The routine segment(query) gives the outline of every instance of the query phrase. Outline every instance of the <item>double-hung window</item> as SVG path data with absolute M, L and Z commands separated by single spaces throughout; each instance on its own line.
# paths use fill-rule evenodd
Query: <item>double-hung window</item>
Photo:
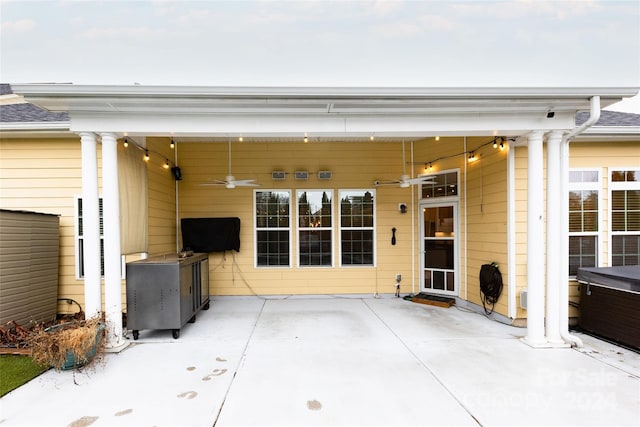
M 599 207 L 599 195 L 600 179 L 598 170 L 571 170 L 569 176 L 569 276 L 575 277 L 580 267 L 596 267 L 598 263 Z
M 611 232 L 611 266 L 640 265 L 640 169 L 627 169 L 625 170 L 611 170 L 610 192 Z
M 254 194 L 255 212 L 255 227 L 256 267 L 291 267 L 290 257 L 291 247 L 291 222 L 290 218 L 291 206 L 291 192 L 284 190 L 256 190 Z
M 375 190 L 340 190 L 340 232 L 341 266 L 373 266 L 375 258 L 375 238 L 374 234 L 375 218 Z
M 84 260 L 84 224 L 83 199 L 80 197 L 76 197 L 76 248 L 77 252 L 76 261 L 76 277 L 81 280 L 85 275 Z M 104 274 L 104 256 L 103 223 L 103 200 L 101 196 L 99 199 L 99 203 L 100 253 L 100 261 L 101 265 L 100 269 L 100 273 L 103 278 Z
M 298 246 L 299 266 L 332 266 L 333 262 L 332 252 L 333 246 L 333 227 L 332 212 L 333 194 L 331 190 L 305 190 L 297 192 L 298 220 Z

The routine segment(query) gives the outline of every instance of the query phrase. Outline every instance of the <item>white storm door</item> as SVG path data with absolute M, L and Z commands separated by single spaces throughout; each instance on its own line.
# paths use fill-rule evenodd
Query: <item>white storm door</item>
M 459 255 L 457 238 L 458 234 L 458 203 L 425 203 L 420 205 L 421 215 L 420 228 L 421 242 L 420 273 L 421 291 L 436 294 L 457 295 L 459 278 Z

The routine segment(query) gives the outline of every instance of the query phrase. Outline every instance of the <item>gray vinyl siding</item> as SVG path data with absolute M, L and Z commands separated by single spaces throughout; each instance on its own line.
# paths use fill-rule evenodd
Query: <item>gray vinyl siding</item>
M 32 321 L 37 322 L 54 319 L 57 311 L 59 257 L 60 247 L 59 217 L 56 215 L 0 209 L 0 325 L 13 320 L 24 326 Z

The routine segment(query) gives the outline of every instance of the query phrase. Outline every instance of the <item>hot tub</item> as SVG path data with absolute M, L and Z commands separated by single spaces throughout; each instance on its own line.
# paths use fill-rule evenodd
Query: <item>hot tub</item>
M 579 326 L 585 331 L 633 348 L 640 350 L 640 266 L 625 266 L 623 267 L 583 268 L 578 269 L 577 279 L 580 284 L 580 307 Z

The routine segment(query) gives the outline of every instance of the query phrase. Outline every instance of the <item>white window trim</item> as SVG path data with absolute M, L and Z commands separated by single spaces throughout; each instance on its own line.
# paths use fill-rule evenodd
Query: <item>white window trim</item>
M 606 172 L 601 168 L 570 168 L 568 172 L 596 172 L 598 175 L 598 180 L 595 182 L 568 182 L 568 192 L 565 197 L 569 198 L 569 192 L 574 191 L 589 191 L 593 190 L 598 191 L 598 230 L 595 232 L 568 232 L 568 237 L 573 236 L 596 236 L 597 254 L 596 266 L 600 267 L 604 266 L 604 261 L 605 257 L 604 250 L 604 246 L 602 243 L 603 234 L 605 229 L 605 224 L 603 212 L 604 208 L 603 201 L 603 180 Z M 576 276 L 568 275 L 569 280 L 575 280 Z M 568 252 L 566 255 L 568 261 Z
M 637 181 L 633 182 L 626 182 L 628 181 L 621 182 L 612 180 L 612 173 L 619 171 L 634 171 L 638 174 L 640 174 L 640 168 L 636 167 L 617 167 L 613 168 L 609 168 L 607 177 L 609 185 L 608 188 L 608 219 L 609 223 L 608 232 L 608 265 L 613 266 L 612 256 L 613 238 L 614 235 L 635 235 L 640 234 L 637 231 L 613 232 L 612 211 L 612 192 L 618 190 L 640 190 L 640 182 Z
M 456 173 L 456 184 L 457 194 L 450 196 L 431 197 L 425 198 L 422 197 L 422 186 L 426 184 L 420 184 L 418 191 L 418 202 L 426 202 L 434 200 L 446 202 L 455 202 L 460 200 L 461 186 L 461 168 L 454 168 L 425 174 L 421 174 L 421 176 L 435 176 L 444 175 L 452 173 Z
M 254 268 L 262 270 L 267 270 L 272 269 L 277 270 L 288 269 L 292 269 L 293 267 L 292 257 L 294 256 L 293 251 L 293 243 L 292 222 L 293 210 L 292 189 L 254 189 L 253 194 L 253 218 L 254 240 L 254 249 L 253 253 L 254 257 Z M 256 195 L 260 192 L 285 192 L 289 194 L 289 214 L 287 230 L 289 234 L 289 264 L 276 266 L 268 265 L 266 266 L 258 265 L 258 231 L 284 231 L 284 228 L 274 227 L 267 227 L 258 229 L 257 222 L 257 210 Z
M 366 189 L 350 188 L 338 189 L 337 195 L 338 193 L 337 201 L 338 205 L 337 212 L 339 224 L 338 227 L 338 233 L 337 242 L 338 246 L 339 268 L 377 268 L 377 258 L 378 254 L 377 245 L 377 235 L 376 231 L 377 223 L 377 197 L 375 189 L 365 188 Z M 349 264 L 345 265 L 342 262 L 342 242 L 341 238 L 343 229 L 350 230 L 355 227 L 342 227 L 342 217 L 340 204 L 342 199 L 341 194 L 342 191 L 349 192 L 370 192 L 373 196 L 374 203 L 373 204 L 373 227 L 362 227 L 359 229 L 372 230 L 373 234 L 373 249 L 374 253 L 372 265 L 353 265 Z
M 74 198 L 74 230 L 75 258 L 74 262 L 75 266 L 75 280 L 84 280 L 84 276 L 81 273 L 81 269 L 80 262 L 81 258 L 80 249 L 80 240 L 84 241 L 84 236 L 80 236 L 78 212 L 79 201 L 83 197 L 77 194 Z M 121 257 L 121 279 L 125 280 L 126 270 L 126 258 L 123 254 Z M 104 235 L 100 233 L 99 239 L 102 245 L 104 240 Z M 98 199 L 103 200 L 102 195 L 99 195 Z M 101 274 L 101 278 L 104 279 L 104 274 Z M 101 260 L 102 265 L 105 260 Z M 82 254 L 82 258 L 84 258 L 84 254 Z M 84 216 L 84 210 L 83 212 L 83 218 Z
M 297 189 L 296 192 L 295 208 L 296 224 L 296 249 L 297 268 L 306 269 L 318 268 L 322 269 L 335 268 L 335 207 L 335 198 L 333 189 L 319 189 Z M 299 204 L 298 202 L 300 194 L 307 192 L 325 192 L 331 195 L 331 227 L 321 227 L 315 228 L 321 230 L 329 230 L 331 233 L 332 242 L 331 261 L 331 265 L 300 265 L 300 240 L 300 231 L 307 231 L 315 229 L 311 227 L 300 227 L 300 220 Z

